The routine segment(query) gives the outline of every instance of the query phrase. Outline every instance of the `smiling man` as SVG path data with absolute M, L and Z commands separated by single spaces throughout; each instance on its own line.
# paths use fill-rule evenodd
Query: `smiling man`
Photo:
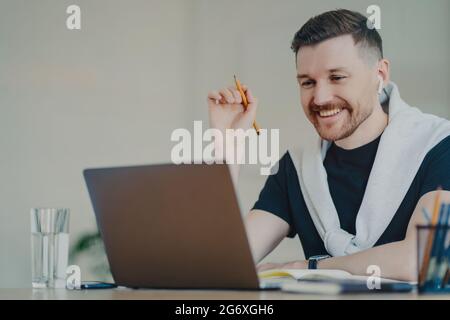
M 246 218 L 246 226 L 255 261 L 259 261 L 269 253 L 286 237 L 299 236 L 307 260 L 275 264 L 259 265 L 259 271 L 274 268 L 320 268 L 345 270 L 353 274 L 365 275 L 369 265 L 379 265 L 383 277 L 412 281 L 416 280 L 415 225 L 422 222 L 422 207 L 432 211 L 437 187 L 442 188 L 441 199 L 450 202 L 450 121 L 424 113 L 406 104 L 401 98 L 397 86 L 390 81 L 388 60 L 384 59 L 381 38 L 377 31 L 367 27 L 367 18 L 359 13 L 346 10 L 337 10 L 324 13 L 309 20 L 295 35 L 292 46 L 296 56 L 297 76 L 304 113 L 317 131 L 319 138 L 310 148 L 289 150 L 280 160 L 278 172 L 268 178 L 258 200 Z M 232 87 L 208 93 L 208 101 L 211 126 L 218 129 L 250 129 L 255 116 L 258 102 L 248 87 L 244 88 L 250 104 L 245 112 L 239 93 Z M 237 179 L 239 167 L 233 165 L 231 174 Z

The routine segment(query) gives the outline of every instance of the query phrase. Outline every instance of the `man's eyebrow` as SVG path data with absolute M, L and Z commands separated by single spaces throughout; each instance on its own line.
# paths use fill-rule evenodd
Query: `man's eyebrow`
M 343 72 L 349 73 L 348 69 L 345 67 L 337 67 L 328 70 L 329 73 L 340 72 L 338 71 Z M 312 78 L 307 74 L 298 74 L 297 77 L 297 79 Z
M 329 73 L 337 72 L 341 71 L 345 72 L 349 73 L 348 72 L 347 68 L 343 67 L 336 67 L 338 68 L 329 69 Z

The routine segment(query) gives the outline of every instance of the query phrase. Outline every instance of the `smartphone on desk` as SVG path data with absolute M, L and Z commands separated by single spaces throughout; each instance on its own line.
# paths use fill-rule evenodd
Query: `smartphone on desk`
M 83 281 L 81 284 L 80 289 L 108 289 L 117 288 L 117 285 L 112 283 L 108 283 L 97 281 Z

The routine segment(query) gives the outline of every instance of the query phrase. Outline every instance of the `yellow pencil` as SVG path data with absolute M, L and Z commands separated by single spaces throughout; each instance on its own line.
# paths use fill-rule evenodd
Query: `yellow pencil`
M 240 81 L 236 78 L 238 77 L 234 76 L 236 87 L 240 94 L 242 98 L 242 103 L 244 107 L 244 110 L 246 110 L 248 106 L 248 101 L 246 95 L 243 90 Z M 257 133 L 258 136 L 260 133 L 260 128 L 256 121 L 256 119 L 253 123 L 253 126 Z

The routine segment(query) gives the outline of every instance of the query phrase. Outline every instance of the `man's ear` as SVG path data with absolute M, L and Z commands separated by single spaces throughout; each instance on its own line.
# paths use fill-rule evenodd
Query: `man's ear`
M 386 59 L 381 59 L 378 63 L 377 74 L 378 72 L 378 77 L 382 79 L 383 84 L 382 85 L 384 88 L 384 85 L 389 83 L 390 79 L 390 62 Z

